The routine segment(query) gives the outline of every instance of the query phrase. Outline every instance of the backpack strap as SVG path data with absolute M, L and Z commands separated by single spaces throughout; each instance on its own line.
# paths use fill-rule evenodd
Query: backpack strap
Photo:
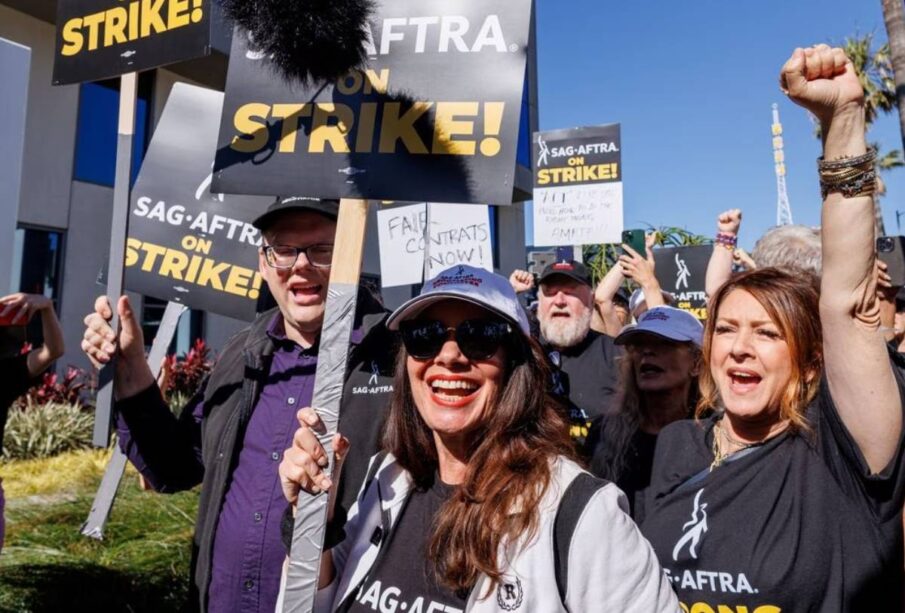
M 582 472 L 571 482 L 564 492 L 559 504 L 554 522 L 553 538 L 554 552 L 555 578 L 561 602 L 565 603 L 566 593 L 568 585 L 568 560 L 572 537 L 578 522 L 586 506 L 595 493 L 610 482 L 597 478 L 588 473 Z
M 382 450 L 373 456 L 365 478 L 361 490 L 366 492 L 376 475 L 382 465 L 388 454 L 386 450 Z

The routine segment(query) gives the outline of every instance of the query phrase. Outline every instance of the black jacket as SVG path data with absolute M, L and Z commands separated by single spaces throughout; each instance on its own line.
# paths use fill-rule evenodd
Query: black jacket
M 161 423 L 141 425 L 144 420 L 159 419 L 160 412 L 149 410 L 149 404 L 163 404 L 157 386 L 116 404 L 132 436 L 131 445 L 137 446 L 143 460 L 159 477 L 153 485 L 161 492 L 175 492 L 202 484 L 193 544 L 194 595 L 202 611 L 207 609 L 207 592 L 211 574 L 214 535 L 229 482 L 240 453 L 245 430 L 269 371 L 274 345 L 266 331 L 276 312 L 276 308 L 259 316 L 251 326 L 228 341 L 203 386 L 177 420 L 173 419 L 161 445 Z M 369 458 L 377 451 L 393 383 L 393 372 L 398 344 L 396 335 L 385 327 L 386 311 L 371 298 L 360 292 L 355 328 L 365 332 L 361 342 L 351 347 L 338 429 L 352 442 L 339 484 L 336 512 L 344 515 L 354 502 L 367 468 Z M 204 412 L 199 426 L 192 412 L 202 400 Z M 156 440 L 148 440 L 152 432 Z

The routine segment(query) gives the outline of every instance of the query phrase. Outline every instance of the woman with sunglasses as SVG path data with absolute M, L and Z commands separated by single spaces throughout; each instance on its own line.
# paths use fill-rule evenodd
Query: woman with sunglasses
M 426 611 L 677 611 L 677 602 L 649 546 L 627 514 L 626 499 L 613 484 L 595 481 L 576 464 L 564 417 L 546 393 L 548 374 L 541 349 L 528 335 L 528 323 L 507 280 L 481 269 L 458 265 L 427 283 L 421 294 L 401 307 L 387 320 L 390 329 L 400 329 L 403 341 L 384 442 L 385 453 L 372 459 L 372 470 L 342 532 L 330 525 L 320 575 L 319 610 L 356 613 L 375 610 Z M 279 469 L 287 498 L 294 503 L 302 489 L 311 494 L 336 488 L 322 468 L 327 463 L 312 431 L 321 425 L 314 410 L 304 408 L 299 415 L 301 426 Z M 571 519 L 571 538 L 553 534 L 561 501 L 572 485 L 588 487 L 592 488 L 585 505 L 562 505 Z M 334 442 L 338 460 L 349 447 L 338 434 Z
M 903 437 L 903 383 L 893 367 L 879 324 L 874 226 L 875 152 L 868 150 L 864 137 L 863 92 L 852 63 L 842 50 L 822 45 L 795 51 L 782 70 L 783 89 L 821 121 L 824 147 L 818 166 L 823 201 L 821 226 L 823 265 L 820 287 L 810 275 L 767 267 L 728 280 L 713 294 L 705 333 L 699 421 L 676 422 L 663 430 L 658 439 L 646 518 L 643 526 L 687 611 L 812 612 L 902 612 L 902 506 L 905 501 L 905 441 Z M 704 410 L 714 410 L 714 417 L 704 418 Z

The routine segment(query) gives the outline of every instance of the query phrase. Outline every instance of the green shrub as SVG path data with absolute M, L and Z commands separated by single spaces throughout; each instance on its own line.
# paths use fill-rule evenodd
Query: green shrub
M 23 408 L 14 407 L 10 410 L 3 439 L 3 460 L 45 458 L 68 451 L 87 448 L 91 446 L 94 419 L 92 413 L 85 410 L 77 403 L 67 403 L 49 402 L 44 404 L 30 405 Z

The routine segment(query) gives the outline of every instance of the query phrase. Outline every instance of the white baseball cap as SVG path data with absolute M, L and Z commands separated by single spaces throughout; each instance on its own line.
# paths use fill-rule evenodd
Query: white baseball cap
M 684 342 L 691 342 L 701 348 L 703 341 L 703 324 L 689 312 L 671 306 L 658 306 L 648 310 L 640 316 L 638 323 L 626 326 L 614 341 L 619 345 L 629 343 L 640 334 L 653 334 L 673 341 Z
M 526 314 L 519 304 L 517 295 L 507 279 L 484 269 L 466 265 L 458 265 L 445 270 L 424 284 L 420 295 L 409 300 L 392 313 L 387 322 L 388 329 L 397 330 L 401 321 L 414 318 L 430 305 L 445 299 L 457 299 L 472 303 L 489 310 L 516 326 L 526 335 L 530 335 L 530 327 Z

